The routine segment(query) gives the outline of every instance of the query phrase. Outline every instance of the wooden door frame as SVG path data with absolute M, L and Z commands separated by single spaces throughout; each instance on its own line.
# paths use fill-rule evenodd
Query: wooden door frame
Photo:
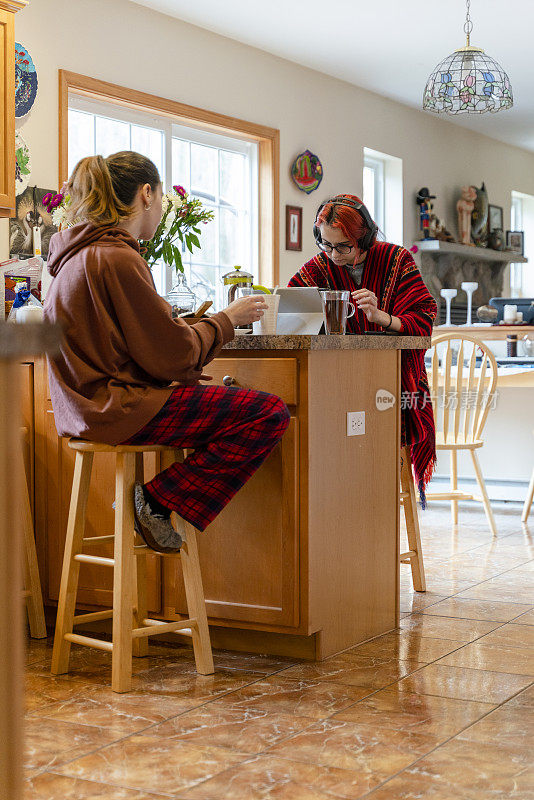
M 179 124 L 192 124 L 210 131 L 254 141 L 258 143 L 259 232 L 258 245 L 259 283 L 274 286 L 279 283 L 279 130 L 210 111 L 64 70 L 59 70 L 59 186 L 68 178 L 68 96 L 70 92 L 100 101 L 111 102 L 121 106 L 141 111 L 155 113 L 171 119 Z

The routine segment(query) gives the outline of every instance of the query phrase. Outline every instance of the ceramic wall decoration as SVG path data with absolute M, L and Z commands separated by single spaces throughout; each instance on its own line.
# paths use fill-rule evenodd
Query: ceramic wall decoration
M 15 154 L 16 158 L 15 171 L 15 181 L 16 195 L 20 195 L 28 186 L 31 173 L 31 162 L 30 153 L 27 145 L 20 133 L 16 130 L 15 137 Z
M 15 116 L 18 118 L 25 116 L 31 109 L 36 98 L 38 86 L 38 81 L 36 69 L 32 59 L 26 48 L 16 42 L 15 45 Z
M 306 150 L 297 156 L 291 167 L 291 176 L 298 188 L 308 194 L 317 189 L 321 182 L 323 177 L 323 167 L 318 157 L 309 150 Z

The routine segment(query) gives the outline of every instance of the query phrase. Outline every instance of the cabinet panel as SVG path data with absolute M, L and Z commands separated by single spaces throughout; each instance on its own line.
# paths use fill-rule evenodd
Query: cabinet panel
M 12 12 L 0 9 L 0 217 L 14 216 L 15 204 L 15 87 L 14 64 L 14 16 Z
M 19 364 L 19 375 L 21 395 L 21 420 L 26 432 L 22 442 L 25 471 L 28 487 L 32 512 L 34 512 L 34 466 L 35 462 L 34 453 L 35 435 L 34 412 L 34 367 L 32 363 Z
M 233 620 L 294 627 L 298 626 L 299 572 L 298 544 L 299 539 L 297 487 L 298 483 L 298 420 L 293 417 L 283 439 L 256 473 L 205 532 L 199 535 L 199 551 L 208 616 L 212 620 Z M 172 617 L 174 613 L 185 614 L 187 610 L 180 565 L 170 559 L 165 559 L 164 601 L 165 616 Z
M 259 390 L 277 395 L 288 405 L 296 405 L 298 401 L 297 376 L 298 364 L 296 359 L 286 358 L 218 358 L 205 366 L 205 373 L 213 377 L 213 383 L 222 384 L 224 376 L 229 376 L 234 379 L 232 385 L 239 388 Z
M 56 601 L 58 598 L 75 454 L 68 446 L 68 439 L 57 436 L 51 405 L 48 400 L 45 423 L 46 451 L 46 476 L 47 510 L 46 514 L 49 599 Z M 114 514 L 112 506 L 115 488 L 115 458 L 111 453 L 95 454 L 86 519 L 86 536 L 108 535 L 114 531 Z M 112 569 L 103 566 L 82 564 L 80 570 L 78 601 L 82 604 L 112 607 Z M 161 559 L 154 555 L 148 555 L 148 594 L 149 610 L 157 614 L 161 609 Z M 106 542 L 90 548 L 91 554 L 113 557 L 113 542 Z M 150 471 L 147 467 L 146 478 L 150 478 L 155 470 Z

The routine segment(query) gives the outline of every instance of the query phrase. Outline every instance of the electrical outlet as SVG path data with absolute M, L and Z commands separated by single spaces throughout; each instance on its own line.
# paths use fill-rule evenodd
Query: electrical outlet
M 347 412 L 347 436 L 365 435 L 365 411 L 360 411 L 358 412 Z

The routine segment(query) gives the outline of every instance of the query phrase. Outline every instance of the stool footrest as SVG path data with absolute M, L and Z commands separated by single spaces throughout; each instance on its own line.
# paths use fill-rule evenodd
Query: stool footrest
M 401 554 L 400 555 L 399 559 L 401 563 L 410 563 L 412 558 L 418 554 L 415 551 L 411 550 L 405 552 Z
M 112 642 L 96 639 L 90 637 L 72 633 L 67 633 L 63 636 L 65 640 L 70 642 L 95 648 L 110 652 L 113 650 L 113 646 Z
M 93 537 L 83 538 L 83 543 L 91 545 L 100 543 L 106 541 L 113 541 L 115 538 L 114 533 L 109 535 L 105 535 Z
M 86 563 L 105 566 L 112 567 L 114 566 L 114 559 L 99 556 L 95 556 L 83 554 L 78 554 L 74 556 L 74 560 L 81 562 Z
M 190 630 L 193 628 L 197 628 L 198 624 L 196 619 L 192 618 L 190 619 L 177 621 L 168 623 L 151 619 L 142 620 L 147 627 L 136 628 L 132 630 L 132 638 L 139 638 L 168 632 L 183 631 L 184 628 Z
M 73 622 L 76 625 L 87 623 L 94 621 L 99 620 L 109 619 L 113 617 L 113 610 L 111 609 L 109 610 L 101 611 L 78 615 L 74 617 Z

